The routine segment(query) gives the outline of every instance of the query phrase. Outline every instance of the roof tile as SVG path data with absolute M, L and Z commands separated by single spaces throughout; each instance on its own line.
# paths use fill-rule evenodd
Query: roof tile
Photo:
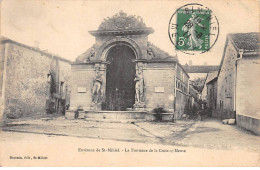
M 254 32 L 250 32 L 252 33 L 240 33 L 230 34 L 231 37 L 235 46 L 238 48 L 236 49 L 244 49 L 246 51 L 255 51 L 259 50 L 259 39 L 260 33 Z

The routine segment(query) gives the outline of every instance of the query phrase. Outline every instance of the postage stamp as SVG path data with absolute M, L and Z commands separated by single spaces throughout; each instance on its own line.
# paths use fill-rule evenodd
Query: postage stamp
M 176 10 L 176 11 L 172 16 L 170 20 L 168 29 L 169 35 L 171 41 L 174 45 L 176 49 L 185 53 L 195 55 L 193 54 L 203 53 L 210 50 L 216 42 L 218 37 L 219 31 L 219 24 L 217 18 L 210 9 L 200 4 L 188 4 L 183 6 Z

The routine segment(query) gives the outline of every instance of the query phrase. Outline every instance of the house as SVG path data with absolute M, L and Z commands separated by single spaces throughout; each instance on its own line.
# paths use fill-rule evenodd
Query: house
M 0 85 L 1 107 L 1 120 L 8 118 L 13 119 L 23 117 L 38 117 L 45 116 L 47 111 L 48 113 L 57 112 L 64 112 L 64 108 L 65 102 L 69 102 L 70 80 L 71 63 L 70 61 L 42 50 L 36 47 L 32 47 L 15 41 L 5 37 L 1 37 L 0 55 L 1 59 L 0 68 Z
M 200 100 L 200 92 L 197 90 L 196 89 L 192 83 L 189 85 L 189 89 L 190 103 L 190 107 L 193 107 L 195 104 L 197 108 L 198 106 L 199 108 L 198 103 Z
M 253 32 L 251 33 L 241 33 L 229 34 L 227 37 L 219 72 L 218 71 L 217 90 L 217 104 L 216 115 L 222 119 L 227 118 L 236 118 L 237 125 L 245 128 L 252 131 L 257 134 L 260 134 L 260 107 L 259 103 L 260 99 L 260 81 L 259 76 L 260 70 L 259 47 L 259 33 Z
M 212 117 L 216 117 L 218 115 L 213 115 L 212 113 L 217 107 L 217 82 L 218 76 L 217 78 L 218 71 L 214 71 L 216 72 L 212 72 L 208 73 L 206 82 L 205 83 L 206 89 L 205 87 L 206 91 L 206 94 L 207 92 L 206 97 L 207 107 L 208 109 L 211 113 Z
M 174 87 L 175 91 L 174 106 L 175 114 L 175 118 L 177 119 L 181 118 L 182 114 L 184 114 L 185 110 L 185 106 L 189 104 L 190 100 L 189 101 L 190 96 L 189 93 L 190 89 L 189 84 L 189 76 L 183 68 L 179 63 L 176 63 L 175 70 L 176 70 L 175 73 L 174 78 L 175 76 L 175 85 Z

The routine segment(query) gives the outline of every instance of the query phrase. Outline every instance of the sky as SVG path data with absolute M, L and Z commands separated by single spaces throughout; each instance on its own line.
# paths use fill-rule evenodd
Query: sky
M 146 25 L 153 28 L 155 32 L 149 35 L 149 40 L 154 44 L 171 55 L 177 55 L 181 64 L 188 63 L 190 59 L 193 65 L 201 65 L 205 63 L 208 65 L 219 65 L 222 56 L 226 38 L 228 33 L 259 32 L 259 13 L 258 8 L 259 4 L 257 0 L 222 0 L 216 1 L 210 0 L 206 1 L 202 0 L 195 0 L 191 1 L 187 0 L 158 1 L 140 1 L 130 0 L 112 1 L 60 0 L 1 0 L 1 26 L 0 35 L 30 46 L 34 46 L 37 41 L 41 50 L 45 50 L 75 62 L 76 57 L 83 53 L 95 43 L 95 38 L 87 31 L 97 30 L 103 19 L 110 17 L 122 10 L 129 15 L 141 16 Z M 186 4 L 196 2 L 210 8 L 218 19 L 220 31 L 218 39 L 216 43 L 211 50 L 205 53 L 196 55 L 189 55 L 179 51 L 175 51 L 175 48 L 171 42 L 168 35 L 168 27 L 169 21 L 173 13 L 180 7 Z

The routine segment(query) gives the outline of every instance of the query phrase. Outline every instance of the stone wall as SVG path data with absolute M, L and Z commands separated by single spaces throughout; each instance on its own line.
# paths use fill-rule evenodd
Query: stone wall
M 182 92 L 178 90 L 176 92 L 176 97 L 175 112 L 175 119 L 180 119 L 182 115 L 183 113 L 184 115 L 184 112 L 185 106 L 188 101 L 186 100 L 188 100 L 188 96 L 187 94 Z
M 188 101 L 189 89 L 189 78 L 187 74 L 183 68 L 178 64 L 176 62 L 176 66 L 175 79 L 176 77 L 175 88 L 176 88 L 175 91 L 175 119 L 177 119 L 181 118 L 181 115 L 184 114 L 184 110 L 185 106 L 186 105 Z
M 249 130 L 257 135 L 260 135 L 260 120 L 259 118 L 255 118 L 243 115 L 238 115 L 237 113 L 236 118 L 237 125 L 246 129 Z
M 71 79 L 71 64 L 67 64 L 69 63 L 64 61 L 59 60 L 55 62 L 57 62 L 60 64 L 58 64 L 59 66 L 59 72 L 58 70 L 59 74 L 59 79 L 60 83 L 61 81 L 65 83 L 63 87 L 63 90 L 64 92 L 66 85 L 68 89 L 68 91 L 70 91 L 72 82 Z
M 3 81 L 4 67 L 4 61 L 5 57 L 4 59 L 5 53 L 5 46 L 4 45 L 0 45 L 0 96 L 2 96 L 2 89 Z M 1 101 L 2 99 L 3 98 L 0 99 Z
M 78 106 L 80 106 L 84 108 L 84 110 L 89 110 L 92 102 L 92 94 L 91 92 L 93 84 L 93 80 L 95 76 L 95 72 L 94 65 L 88 64 L 90 65 L 82 64 L 83 65 L 77 64 L 73 64 L 72 67 L 72 76 L 71 78 L 73 83 L 72 83 L 70 99 L 71 99 L 71 105 L 70 110 L 74 110 L 77 109 Z
M 235 119 L 236 115 L 234 111 L 227 110 L 223 109 L 213 109 L 212 112 L 212 117 L 217 118 L 222 120 L 224 119 L 228 119 L 232 118 Z
M 56 90 L 59 90 L 59 82 L 60 74 L 62 74 L 65 82 L 69 89 L 70 69 L 70 63 L 66 60 L 60 59 L 56 57 L 53 57 L 49 54 L 42 52 L 37 49 L 11 41 L 1 44 L 6 46 L 6 69 L 5 67 L 6 75 L 6 80 L 2 83 L 5 83 L 4 96 L 4 113 L 6 117 L 11 118 L 41 116 L 45 115 L 46 101 L 49 97 L 50 86 L 48 84 L 48 80 L 47 76 L 50 70 L 55 74 L 56 86 L 57 84 Z
M 157 67 L 152 67 L 152 64 L 148 65 L 146 69 L 145 68 L 143 74 L 144 72 L 145 90 L 145 101 L 147 110 L 151 110 L 159 106 L 159 107 L 163 107 L 168 109 L 173 110 L 174 90 L 174 69 L 173 67 L 163 68 L 164 64 L 160 64 L 156 63 Z
M 225 52 L 222 67 L 221 66 L 218 78 L 218 87 L 217 104 L 217 108 L 220 109 L 221 109 L 226 112 L 234 111 L 234 84 L 235 66 L 235 62 L 238 54 L 235 48 L 229 39 Z
M 214 81 L 207 84 L 207 94 L 206 96 L 208 109 L 212 110 L 210 111 L 217 109 L 217 81 Z
M 255 56 L 246 56 L 237 61 L 237 72 L 236 95 L 236 106 L 237 122 L 238 126 L 240 126 L 252 131 L 258 134 L 260 134 L 260 107 L 259 103 L 260 99 L 260 79 L 258 78 L 260 71 L 260 59 Z
M 174 109 L 174 98 L 175 90 L 174 92 L 175 84 L 174 86 L 175 81 L 174 78 L 175 72 L 174 67 L 175 63 L 147 63 L 143 70 L 145 86 L 145 98 L 146 110 L 150 111 L 157 107 L 163 107 L 171 111 L 175 110 Z M 75 110 L 78 106 L 82 106 L 85 110 L 89 110 L 92 102 L 92 96 L 91 92 L 93 84 L 93 80 L 95 76 L 94 64 L 86 63 L 76 64 L 76 63 L 72 65 L 72 82 L 71 93 L 71 105 L 70 109 Z M 105 71 L 101 69 L 101 74 L 103 74 L 104 81 L 103 86 L 105 86 Z M 180 106 L 183 99 L 178 99 Z M 184 108 L 184 104 L 182 108 L 178 107 L 178 109 L 183 110 Z
M 5 59 L 5 45 L 1 44 L 0 45 L 0 98 L 1 96 L 0 101 L 0 126 L 3 122 L 3 118 L 4 106 L 4 96 L 2 92 L 2 90 L 4 87 L 5 86 L 3 82 L 5 72 L 4 74 L 5 61 L 4 63 Z

